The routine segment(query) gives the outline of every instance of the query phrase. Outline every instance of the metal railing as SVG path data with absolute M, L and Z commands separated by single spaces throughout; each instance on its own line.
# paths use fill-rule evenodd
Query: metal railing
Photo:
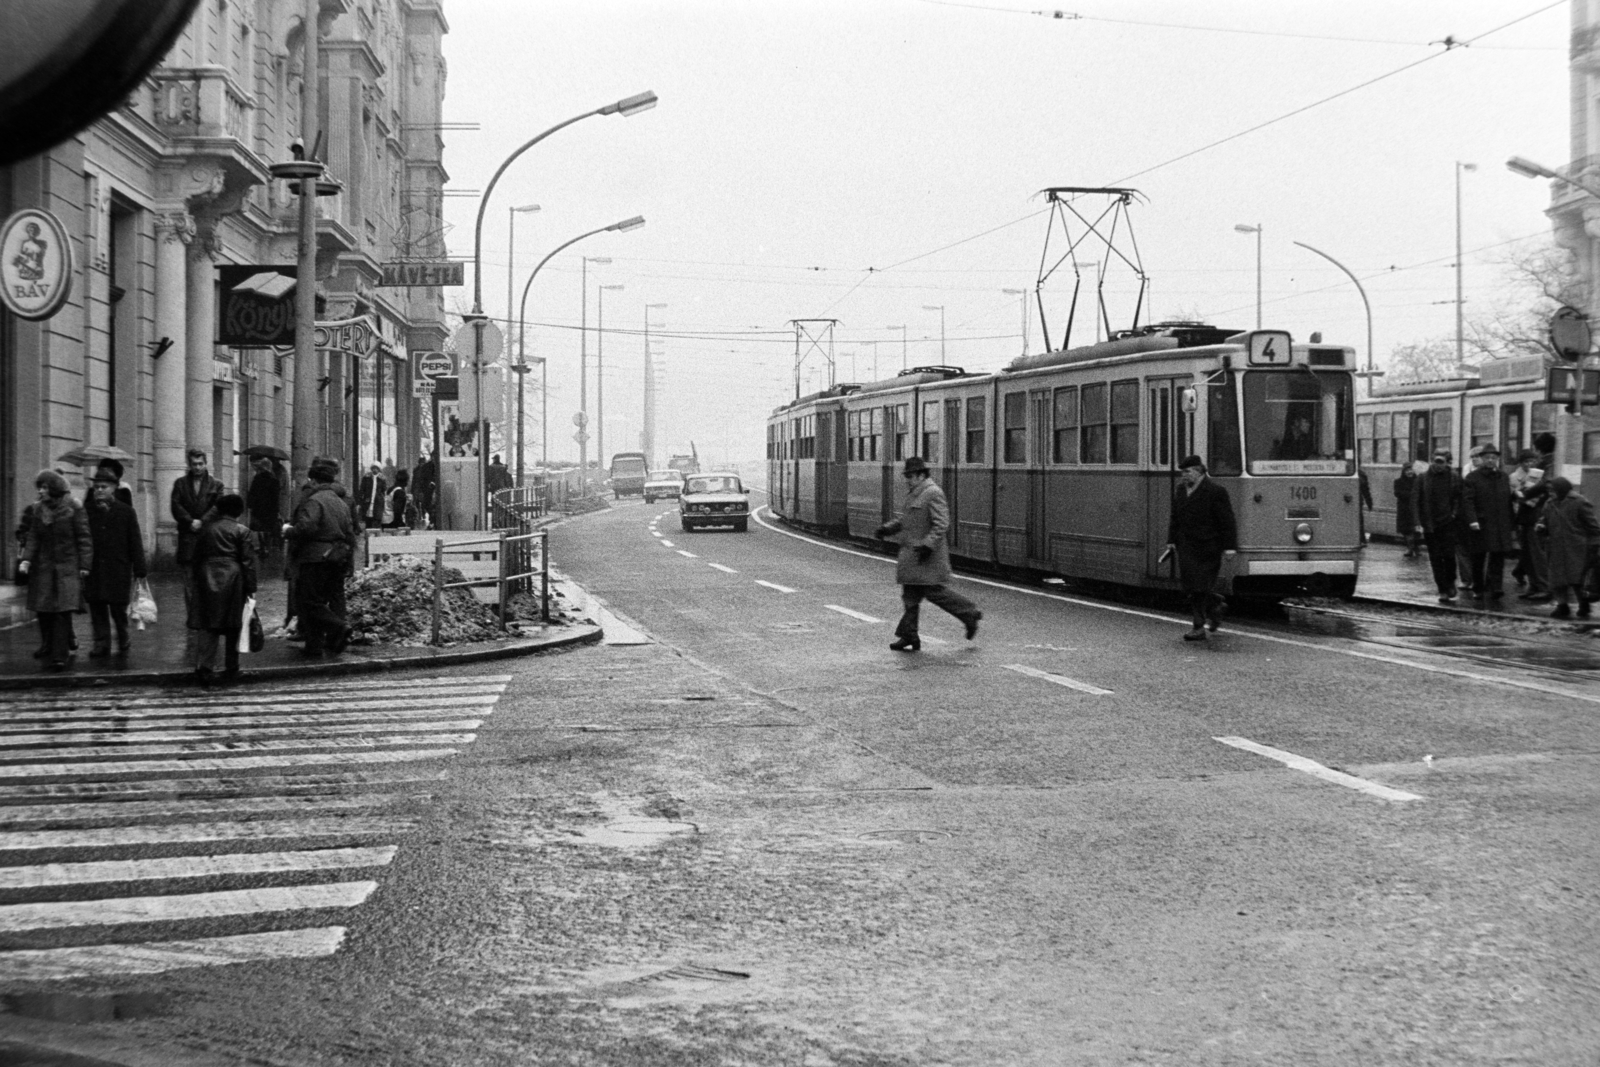
M 540 622 L 549 623 L 549 586 L 548 531 L 542 531 L 514 534 L 502 531 L 491 537 L 447 542 L 452 553 L 484 545 L 495 545 L 498 574 L 494 577 L 448 582 L 444 580 L 444 560 L 447 543 L 443 538 L 435 538 L 434 552 L 431 644 L 441 645 L 441 618 L 444 592 L 448 589 L 493 585 L 497 587 L 499 627 L 502 632 L 507 629 L 510 597 L 514 582 L 519 592 L 524 591 L 534 577 L 539 578 Z M 532 566 L 527 560 L 535 540 L 540 542 L 538 553 L 539 565 L 537 570 L 525 569 Z M 513 558 L 524 561 L 514 565 Z M 513 566 L 525 568 L 513 571 Z

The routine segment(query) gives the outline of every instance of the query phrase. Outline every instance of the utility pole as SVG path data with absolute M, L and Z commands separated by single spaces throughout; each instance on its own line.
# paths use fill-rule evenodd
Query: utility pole
M 1457 161 L 1455 165 L 1455 233 L 1456 252 L 1455 261 L 1456 287 L 1456 347 L 1458 374 L 1460 366 L 1464 363 L 1464 314 L 1462 228 L 1462 208 L 1461 175 L 1463 171 L 1476 171 L 1476 164 Z
M 603 343 L 604 339 L 603 302 L 604 291 L 625 289 L 622 284 L 598 286 L 596 383 L 597 403 L 596 427 L 597 431 L 597 461 L 605 464 L 604 431 L 603 378 Z
M 650 310 L 667 308 L 665 303 L 645 304 L 644 313 L 644 395 L 643 428 L 641 434 L 641 451 L 645 452 L 647 468 L 655 464 L 656 400 L 657 387 L 650 343 Z
M 828 385 L 832 386 L 835 381 L 835 363 L 833 343 L 835 327 L 841 320 L 831 319 L 790 319 L 795 331 L 795 357 L 794 370 L 796 399 L 801 395 L 801 367 L 814 350 L 821 354 L 827 362 L 829 370 Z M 808 343 L 804 354 L 801 349 L 802 339 Z

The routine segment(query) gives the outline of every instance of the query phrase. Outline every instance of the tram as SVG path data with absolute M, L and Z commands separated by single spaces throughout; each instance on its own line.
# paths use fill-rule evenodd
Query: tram
M 767 454 L 771 511 L 787 522 L 837 536 L 864 539 L 894 514 L 903 494 L 900 463 L 912 454 L 925 457 L 951 504 L 951 553 L 972 566 L 1140 589 L 1178 590 L 1175 560 L 1162 558 L 1180 459 L 1198 453 L 1232 498 L 1240 529 L 1233 595 L 1274 599 L 1302 592 L 1347 597 L 1355 592 L 1360 542 L 1352 348 L 1295 342 L 1284 330 L 1231 331 L 1196 323 L 1168 322 L 1117 332 L 1110 341 L 1018 358 L 997 374 L 973 374 L 956 367 L 919 367 L 883 381 L 833 387 L 776 408 L 768 419 Z
M 1369 526 L 1383 536 L 1396 529 L 1393 485 L 1404 463 L 1427 463 L 1434 451 L 1447 448 L 1465 471 L 1470 448 L 1492 442 L 1501 450 L 1503 464 L 1509 468 L 1523 448 L 1534 447 L 1542 434 L 1557 434 L 1562 404 L 1546 402 L 1546 360 L 1536 355 L 1485 362 L 1475 375 L 1378 387 L 1357 403 L 1357 434 L 1359 458 L 1368 475 L 1375 506 Z M 1600 420 L 1586 414 L 1583 448 L 1584 482 L 1600 480 Z

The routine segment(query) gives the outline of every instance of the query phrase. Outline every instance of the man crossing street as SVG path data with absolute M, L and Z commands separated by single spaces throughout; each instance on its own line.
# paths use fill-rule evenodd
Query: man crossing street
M 924 598 L 963 621 L 967 640 L 975 637 L 982 614 L 974 603 L 946 586 L 952 575 L 946 533 L 949 527 L 949 508 L 941 488 L 931 480 L 928 464 L 920 456 L 906 459 L 902 473 L 907 483 L 907 497 L 899 518 L 876 529 L 876 537 L 898 541 L 899 547 L 896 578 L 902 587 L 903 615 L 896 629 L 897 640 L 890 644 L 891 650 L 912 652 L 920 650 L 919 607 Z

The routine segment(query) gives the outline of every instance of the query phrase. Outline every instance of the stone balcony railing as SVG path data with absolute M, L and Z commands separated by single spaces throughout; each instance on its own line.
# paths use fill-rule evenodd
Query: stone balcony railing
M 218 140 L 235 140 L 243 151 L 250 152 L 254 142 L 255 100 L 235 83 L 228 71 L 220 67 L 164 68 L 153 72 L 154 92 L 153 117 L 157 127 L 174 140 L 193 139 L 214 143 Z

